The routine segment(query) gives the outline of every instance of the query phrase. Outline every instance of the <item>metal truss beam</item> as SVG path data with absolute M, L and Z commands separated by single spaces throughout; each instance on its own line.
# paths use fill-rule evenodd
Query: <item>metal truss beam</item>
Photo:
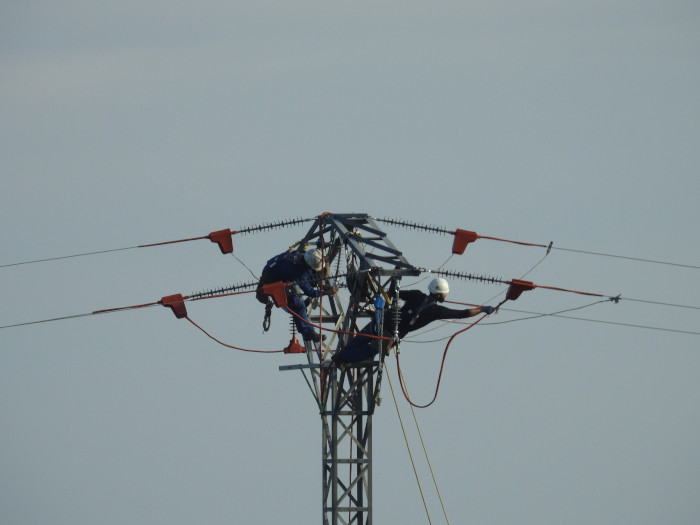
M 344 348 L 352 337 L 341 332 L 354 333 L 360 330 L 359 320 L 373 316 L 374 300 L 381 295 L 390 303 L 389 290 L 397 289 L 403 275 L 419 275 L 421 271 L 409 263 L 372 218 L 365 214 L 335 214 L 325 213 L 317 218 L 300 244 L 319 243 L 324 248 L 331 268 L 336 257 L 345 259 L 350 297 L 345 308 L 336 294 L 309 305 L 309 318 L 312 323 L 321 326 L 329 338 L 317 347 L 315 343 L 305 342 L 308 364 L 283 366 L 279 370 L 301 370 L 318 406 L 322 425 L 322 469 L 323 489 L 322 508 L 324 525 L 372 525 L 372 417 L 377 404 L 383 369 L 383 352 L 379 352 L 380 361 L 375 361 L 337 366 L 330 361 L 331 354 Z M 321 312 L 313 313 L 319 306 Z

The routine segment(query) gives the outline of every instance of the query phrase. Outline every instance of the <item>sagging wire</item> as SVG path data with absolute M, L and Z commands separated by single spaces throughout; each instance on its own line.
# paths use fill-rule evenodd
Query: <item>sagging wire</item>
M 194 321 L 188 316 L 184 317 L 193 325 L 201 331 L 208 337 L 219 344 L 223 346 L 228 348 L 245 352 L 270 354 L 275 353 L 283 353 L 285 350 L 262 350 L 248 349 L 239 347 L 225 343 L 221 341 L 213 336 Z
M 454 339 L 459 335 L 474 327 L 487 317 L 487 315 L 482 315 L 481 317 L 464 328 L 454 333 L 450 338 L 444 349 L 434 395 L 431 401 L 426 404 L 422 405 L 417 404 L 412 401 L 406 389 L 400 364 L 399 353 L 396 353 L 397 366 L 400 383 L 404 396 L 410 405 L 417 408 L 426 408 L 432 405 L 436 400 L 438 395 L 445 364 L 447 353 Z M 501 306 L 506 301 L 504 300 L 499 304 L 497 308 Z
M 550 253 L 553 246 L 553 242 L 550 243 L 545 254 L 536 264 L 532 266 L 529 270 L 519 277 L 520 281 L 526 277 L 540 265 L 547 257 Z M 504 290 L 490 298 L 485 301 L 484 304 L 488 304 L 490 302 L 503 295 L 508 290 Z
M 231 255 L 245 268 L 246 268 L 253 278 L 259 281 L 259 276 L 256 275 L 243 261 L 232 252 Z

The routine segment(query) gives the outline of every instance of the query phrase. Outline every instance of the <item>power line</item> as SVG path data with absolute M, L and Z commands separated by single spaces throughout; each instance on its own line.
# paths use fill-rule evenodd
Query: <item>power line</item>
M 40 324 L 50 322 L 72 319 L 96 315 L 143 308 L 157 305 L 159 302 L 150 303 L 132 306 L 100 310 L 86 313 L 57 317 L 34 321 L 12 324 L 10 325 L 0 326 L 1 329 Z
M 233 235 L 240 234 L 247 234 L 267 230 L 271 230 L 295 225 L 310 221 L 312 219 L 306 219 L 298 218 L 273 222 L 241 228 L 237 230 L 227 229 L 216 231 L 203 236 L 133 246 L 81 253 L 70 255 L 31 260 L 5 264 L 0 265 L 1 268 L 44 262 L 87 256 L 134 249 L 139 248 L 146 248 L 186 242 L 197 240 L 207 239 L 218 244 L 223 253 L 233 253 L 232 239 Z
M 642 262 L 694 269 L 700 269 L 700 266 L 659 260 L 578 249 L 554 246 L 553 242 L 546 244 L 526 242 L 482 235 L 470 231 L 458 229 L 452 230 L 440 227 L 423 225 L 410 221 L 384 218 L 377 220 L 388 224 L 440 234 L 450 234 L 455 236 L 455 243 L 453 247 L 453 253 L 462 253 L 468 244 L 479 239 L 484 239 L 510 243 L 518 245 L 545 248 L 547 249 L 546 255 L 552 250 L 556 250 Z M 67 259 L 141 248 L 152 247 L 204 239 L 208 239 L 218 244 L 223 253 L 232 253 L 231 237 L 236 234 L 244 234 L 286 227 L 310 221 L 311 219 L 297 218 L 242 228 L 238 230 L 227 229 L 214 232 L 203 236 L 118 248 L 87 252 L 69 255 L 30 260 L 0 265 L 1 268 Z
M 509 311 L 536 315 L 533 317 L 486 323 L 483 325 L 489 325 L 506 324 L 506 323 L 532 319 L 547 316 L 590 322 L 622 326 L 633 328 L 647 329 L 652 330 L 685 334 L 692 335 L 700 335 L 700 332 L 674 329 L 644 325 L 601 320 L 562 315 L 556 313 L 552 314 L 532 312 L 510 309 Z
M 696 306 L 684 305 L 671 303 L 646 300 L 621 297 L 622 302 L 623 301 L 637 302 L 658 305 L 673 307 L 689 309 L 693 309 L 700 310 L 700 307 Z
M 106 253 L 129 250 L 141 247 L 139 246 L 132 246 L 130 247 L 118 248 L 77 254 L 55 257 L 18 262 L 0 265 L 0 268 L 2 268 L 23 265 L 44 262 L 73 258 Z
M 552 249 L 557 250 L 600 256 L 630 260 L 649 263 L 668 265 L 678 267 L 682 267 L 696 269 L 700 269 L 700 266 L 664 261 L 650 259 L 619 255 L 575 249 L 553 246 Z
M 93 315 L 91 311 L 90 313 L 79 314 L 67 316 L 59 317 L 28 322 L 19 323 L 10 325 L 0 326 L 0 329 L 39 324 L 44 323 L 55 321 L 64 320 L 82 317 Z
M 676 333 L 680 333 L 690 335 L 700 335 L 700 332 L 674 329 L 644 325 L 601 320 L 564 315 L 563 313 L 574 311 L 607 302 L 606 300 L 593 302 L 589 304 L 552 313 L 545 313 L 507 308 L 501 308 L 501 310 L 506 311 L 527 314 L 531 316 L 501 321 L 494 321 L 482 323 L 482 326 L 488 326 L 505 324 L 522 321 L 531 320 L 543 317 L 556 317 L 566 319 L 588 322 L 608 324 L 629 327 Z M 402 341 L 405 343 L 419 344 L 439 342 L 447 339 L 452 336 L 446 336 L 438 339 L 417 341 L 406 338 Z M 437 327 L 422 332 L 423 335 L 430 331 L 437 329 Z M 451 321 L 456 324 L 464 324 L 457 321 Z
M 479 239 L 484 239 L 526 246 L 543 248 L 547 249 L 546 255 L 552 250 L 558 250 L 600 256 L 631 260 L 641 262 L 659 264 L 696 269 L 700 269 L 700 266 L 636 257 L 620 255 L 577 249 L 560 247 L 554 246 L 553 241 L 548 244 L 526 242 L 482 235 L 472 231 L 464 230 L 458 228 L 454 230 L 442 227 L 422 224 L 406 220 L 386 218 L 377 219 L 377 221 L 410 229 L 427 231 L 433 233 L 454 235 L 453 253 L 462 254 L 469 244 Z

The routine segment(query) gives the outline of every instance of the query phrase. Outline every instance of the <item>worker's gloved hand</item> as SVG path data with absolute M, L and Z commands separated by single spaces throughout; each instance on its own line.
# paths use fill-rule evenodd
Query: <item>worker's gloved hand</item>
M 489 315 L 493 313 L 496 309 L 492 306 L 481 306 L 481 312 L 486 314 Z

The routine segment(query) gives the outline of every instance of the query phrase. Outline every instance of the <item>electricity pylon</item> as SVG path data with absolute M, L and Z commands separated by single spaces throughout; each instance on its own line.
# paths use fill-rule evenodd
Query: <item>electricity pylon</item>
M 281 366 L 280 370 L 301 370 L 317 403 L 322 425 L 323 525 L 372 525 L 372 417 L 379 402 L 384 360 L 381 340 L 377 339 L 378 351 L 376 360 L 336 366 L 330 359 L 334 353 L 342 350 L 361 328 L 357 323 L 384 315 L 398 315 L 398 293 L 401 277 L 419 275 L 421 271 L 410 264 L 367 214 L 322 214 L 300 242 L 304 244 L 316 243 L 327 256 L 327 279 L 333 286 L 336 276 L 343 275 L 350 297 L 342 301 L 338 294 L 325 297 L 309 306 L 309 312 L 319 311 L 308 319 L 327 333 L 329 340 L 320 344 L 305 341 L 304 348 L 309 364 Z M 394 339 L 398 341 L 397 334 L 383 334 Z

